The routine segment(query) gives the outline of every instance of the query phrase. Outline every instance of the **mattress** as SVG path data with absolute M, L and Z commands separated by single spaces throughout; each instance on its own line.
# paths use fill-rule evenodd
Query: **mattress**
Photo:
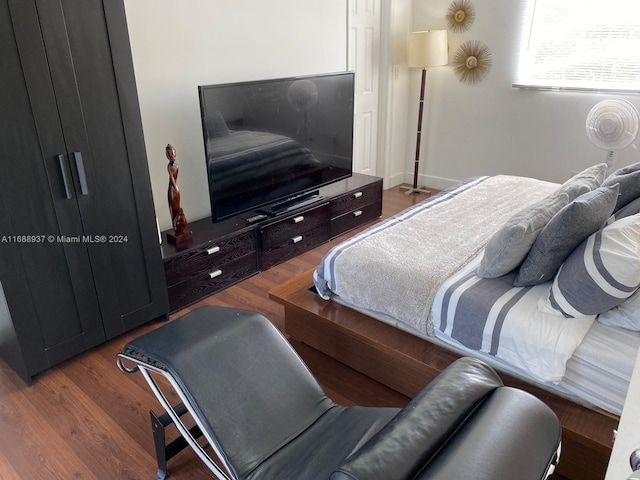
M 581 345 L 577 349 L 567 363 L 566 372 L 562 381 L 558 386 L 560 390 L 614 414 L 620 415 L 622 410 L 640 343 L 640 332 L 627 331 L 607 326 L 595 321 Z
M 623 407 L 640 342 L 640 332 L 627 331 L 606 326 L 596 321 L 592 323 L 583 340 L 567 363 L 564 377 L 559 383 L 547 382 L 540 382 L 522 370 L 518 369 L 494 356 L 471 349 L 444 335 L 426 336 L 388 316 L 350 305 L 338 296 L 332 296 L 332 300 L 354 309 L 371 317 L 461 355 L 470 356 L 481 359 L 496 369 L 592 409 L 600 409 L 619 416 Z

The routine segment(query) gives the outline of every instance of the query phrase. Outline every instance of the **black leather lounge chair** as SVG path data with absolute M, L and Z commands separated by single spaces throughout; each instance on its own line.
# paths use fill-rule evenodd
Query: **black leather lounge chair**
M 254 312 L 212 306 L 198 309 L 128 343 L 118 358 L 118 366 L 126 372 L 141 371 L 171 419 L 162 424 L 174 422 L 185 439 L 218 479 L 337 480 L 411 479 L 452 480 L 549 479 L 559 456 L 561 429 L 556 416 L 546 405 L 528 393 L 504 386 L 497 375 L 489 366 L 475 359 L 462 358 L 451 365 L 403 409 L 336 405 L 326 394 L 288 342 L 266 318 Z M 173 408 L 159 387 L 158 375 L 165 377 L 178 394 L 183 404 Z M 160 479 L 166 475 L 165 454 L 176 447 L 165 447 L 162 435 L 162 445 L 157 444 Z M 189 430 L 180 421 L 185 410 L 189 412 L 197 425 Z

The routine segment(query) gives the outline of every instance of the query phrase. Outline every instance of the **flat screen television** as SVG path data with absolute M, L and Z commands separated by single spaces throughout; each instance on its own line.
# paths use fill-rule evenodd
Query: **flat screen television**
M 202 86 L 198 86 L 212 215 L 214 222 L 246 212 L 260 212 L 267 215 L 275 215 L 290 208 L 298 202 L 313 201 L 320 187 L 351 176 L 352 172 L 354 100 L 354 72 L 345 72 L 310 76 Z

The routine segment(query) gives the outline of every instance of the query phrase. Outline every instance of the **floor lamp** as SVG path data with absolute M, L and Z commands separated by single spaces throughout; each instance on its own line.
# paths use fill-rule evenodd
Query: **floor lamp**
M 418 187 L 418 181 L 420 157 L 420 152 L 426 81 L 427 68 L 430 67 L 446 65 L 448 61 L 447 30 L 431 30 L 427 31 L 412 32 L 409 37 L 408 48 L 408 67 L 421 67 L 422 71 L 419 106 L 413 182 L 412 187 L 401 187 L 402 190 L 406 190 L 406 194 L 421 193 L 431 194 L 431 192 L 423 187 Z

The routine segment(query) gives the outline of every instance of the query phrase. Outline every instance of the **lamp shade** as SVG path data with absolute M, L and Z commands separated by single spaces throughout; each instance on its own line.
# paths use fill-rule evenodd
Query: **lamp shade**
M 448 63 L 447 30 L 429 30 L 427 31 L 412 32 L 409 37 L 408 50 L 408 67 L 429 67 L 445 65 Z

